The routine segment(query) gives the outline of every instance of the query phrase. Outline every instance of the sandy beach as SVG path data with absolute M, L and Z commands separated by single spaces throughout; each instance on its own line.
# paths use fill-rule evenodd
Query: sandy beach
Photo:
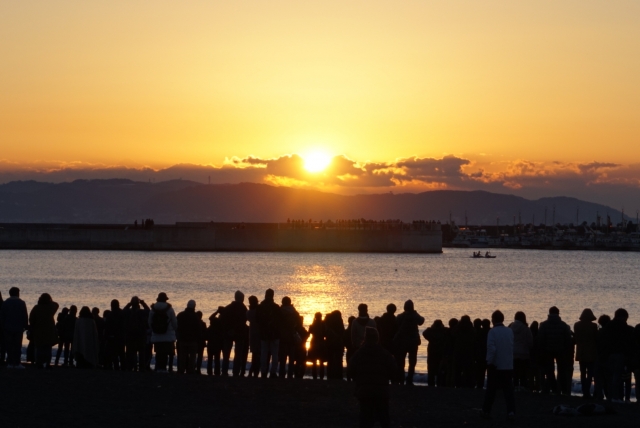
M 358 427 L 358 403 L 353 395 L 354 387 L 352 383 L 304 380 L 212 378 L 207 376 L 188 376 L 111 372 L 96 370 L 62 369 L 41 372 L 30 367 L 21 371 L 1 369 L 0 375 L 0 418 L 2 427 L 66 427 L 87 426 L 226 427 Z M 551 414 L 553 407 L 559 404 L 578 406 L 585 402 L 579 397 L 546 396 L 524 392 L 516 393 L 517 419 L 512 425 L 506 421 L 503 398 L 499 394 L 494 407 L 493 420 L 487 421 L 480 418 L 479 413 L 484 391 L 460 389 L 416 387 L 391 387 L 391 417 L 393 427 L 432 427 L 436 426 L 493 427 L 509 426 L 516 427 L 637 427 L 640 419 L 640 404 L 617 405 L 615 414 L 589 417 L 564 417 Z

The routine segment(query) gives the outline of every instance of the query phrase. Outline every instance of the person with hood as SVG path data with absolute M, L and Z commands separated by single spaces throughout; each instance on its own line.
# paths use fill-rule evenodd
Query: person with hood
M 265 291 L 265 299 L 258 305 L 257 312 L 257 318 L 261 341 L 261 372 L 262 378 L 266 378 L 269 371 L 271 379 L 277 377 L 278 358 L 280 334 L 281 316 L 280 306 L 274 302 L 274 292 L 271 288 Z M 268 365 L 271 360 L 271 366 Z
M 225 307 L 220 316 L 224 332 L 222 371 L 222 376 L 228 376 L 229 365 L 231 349 L 235 345 L 234 351 L 233 368 L 232 373 L 235 378 L 244 374 L 247 356 L 246 354 L 248 343 L 249 330 L 246 324 L 247 320 L 247 308 L 244 303 L 244 294 L 240 291 L 236 291 L 234 295 L 234 301 Z
M 4 359 L 4 352 L 7 352 L 7 368 L 16 369 L 21 369 L 25 368 L 21 364 L 21 355 L 23 336 L 28 324 L 28 314 L 25 302 L 19 296 L 21 291 L 16 286 L 9 289 L 9 298 L 3 302 L 0 311 L 0 342 L 4 341 L 4 346 L 3 353 L 0 358 Z
M 603 328 L 603 346 L 608 358 L 606 359 L 609 376 L 609 387 L 608 396 L 612 403 L 622 403 L 623 383 L 623 375 L 625 371 L 625 367 L 629 364 L 637 351 L 635 343 L 634 329 L 627 324 L 628 316 L 628 312 L 621 308 L 615 311 L 614 318 Z
M 251 354 L 251 364 L 248 375 L 250 377 L 258 377 L 260 370 L 261 349 L 260 344 L 260 338 L 259 327 L 257 317 L 257 310 L 259 303 L 258 298 L 253 295 L 248 298 L 249 306 L 247 313 L 247 319 L 249 323 L 249 347 Z
M 396 362 L 399 372 L 400 383 L 404 383 L 408 386 L 414 386 L 413 380 L 417 358 L 418 347 L 421 343 L 419 331 L 419 326 L 423 325 L 425 320 L 414 308 L 414 304 L 412 300 L 407 300 L 404 304 L 404 312 L 397 316 L 398 330 L 394 338 L 396 353 Z M 408 355 L 409 363 L 406 379 L 404 379 L 405 375 L 404 371 L 406 356 Z
M 476 381 L 473 370 L 474 366 L 473 362 L 476 338 L 475 330 L 472 321 L 468 315 L 464 315 L 453 329 L 452 332 L 454 350 L 454 363 L 455 371 L 454 380 L 456 388 L 474 388 Z
M 440 387 L 444 386 L 444 376 L 443 365 L 446 342 L 446 329 L 443 323 L 439 318 L 433 322 L 432 326 L 426 329 L 423 333 L 423 337 L 428 341 L 427 356 L 428 386 L 433 387 L 437 386 Z
M 285 375 L 289 378 L 293 378 L 295 371 L 295 359 L 297 347 L 301 341 L 301 337 L 297 331 L 297 327 L 300 315 L 291 303 L 291 299 L 287 296 L 282 298 L 280 331 L 279 354 L 279 377 L 284 379 Z M 287 360 L 288 362 L 288 370 L 287 367 Z
M 210 323 L 207 329 L 206 335 L 207 343 L 207 374 L 210 376 L 215 374 L 215 376 L 220 376 L 221 372 L 221 357 L 224 339 L 224 333 L 221 321 L 219 316 L 222 311 L 224 311 L 224 307 L 220 306 L 209 318 Z
M 43 293 L 29 315 L 30 335 L 35 348 L 35 353 L 36 367 L 49 369 L 51 362 L 53 345 L 57 343 L 57 335 L 55 329 L 55 323 L 54 316 L 59 307 L 58 303 L 54 302 L 48 293 Z
M 350 324 L 351 330 L 351 343 L 354 353 L 359 348 L 364 341 L 364 335 L 366 327 L 377 328 L 375 321 L 369 317 L 368 310 L 368 306 L 363 303 L 358 306 L 358 317 Z
M 177 315 L 177 326 L 176 335 L 178 347 L 178 374 L 192 374 L 195 372 L 198 344 L 200 333 L 200 322 L 195 311 L 196 303 L 194 300 L 189 300 L 185 309 Z
M 530 357 L 530 352 L 533 346 L 533 336 L 526 320 L 526 314 L 520 311 L 515 314 L 514 321 L 509 326 L 514 335 L 514 376 L 514 382 L 516 390 L 524 389 L 528 387 L 528 381 Z
M 172 306 L 166 301 L 170 300 L 165 292 L 159 293 L 155 303 L 151 305 L 148 323 L 152 331 L 151 341 L 154 345 L 156 356 L 156 365 L 155 369 L 156 373 L 168 373 L 167 366 L 170 355 L 175 354 L 175 344 L 176 338 L 177 320 L 175 312 Z
M 325 316 L 325 332 L 326 336 L 325 343 L 327 363 L 327 379 L 334 380 L 342 380 L 344 375 L 343 372 L 343 360 L 345 348 L 344 342 L 345 334 L 345 328 L 341 312 L 336 310 Z
M 543 393 L 549 393 L 549 391 L 558 392 L 565 395 L 570 395 L 570 390 L 565 380 L 567 376 L 571 376 L 572 372 L 568 368 L 570 357 L 569 353 L 573 346 L 572 337 L 570 328 L 560 317 L 560 312 L 558 308 L 554 306 L 549 309 L 548 319 L 540 324 L 537 340 L 539 347 L 539 351 L 542 353 L 543 365 L 542 369 L 544 373 L 545 381 L 543 387 Z M 554 361 L 557 366 L 558 376 L 556 381 L 554 369 Z
M 130 301 L 124 308 L 122 312 L 125 331 L 125 345 L 126 369 L 132 371 L 145 371 L 146 353 L 147 329 L 150 307 L 141 299 L 134 295 Z
M 319 374 L 321 381 L 324 377 L 324 361 L 326 360 L 325 353 L 326 355 L 325 349 L 326 327 L 325 328 L 326 318 L 324 322 L 322 318 L 322 313 L 318 312 L 314 315 L 314 320 L 309 328 L 309 332 L 311 336 L 310 346 L 308 352 L 308 360 L 312 362 L 312 376 L 314 380 L 318 378 L 318 365 L 320 369 L 320 374 Z
M 382 315 L 376 323 L 379 333 L 381 346 L 395 356 L 396 352 L 394 348 L 394 339 L 398 331 L 398 323 L 395 315 L 397 308 L 395 304 L 391 303 L 386 306 L 387 311 Z
M 110 304 L 111 309 L 107 314 L 106 310 L 104 315 L 105 327 L 105 368 L 117 370 L 125 370 L 126 364 L 126 353 L 125 349 L 126 341 L 125 322 L 123 312 L 117 299 L 113 299 Z
M 595 322 L 596 318 L 591 309 L 587 308 L 583 310 L 578 322 L 574 323 L 574 338 L 576 346 L 576 359 L 579 363 L 581 384 L 582 388 L 583 398 L 587 399 L 591 399 L 591 388 L 594 378 L 595 367 L 598 357 L 597 342 L 598 328 Z
M 491 411 L 498 389 L 502 389 L 506 401 L 508 418 L 512 421 L 515 417 L 515 401 L 512 377 L 513 373 L 514 335 L 512 330 L 504 326 L 504 316 L 501 311 L 497 310 L 492 314 L 491 319 L 493 327 L 489 332 L 487 342 L 487 386 L 481 416 L 487 419 L 490 418 Z
M 85 306 L 81 308 L 78 318 L 75 323 L 74 337 L 72 343 L 72 352 L 75 359 L 77 368 L 95 368 L 98 366 L 99 352 L 99 337 L 93 316 L 89 307 Z
M 390 427 L 389 402 L 389 382 L 394 381 L 398 371 L 396 365 L 394 357 L 380 345 L 378 331 L 372 327 L 366 327 L 363 336 L 364 340 L 348 363 L 348 369 L 349 377 L 353 379 L 356 384 L 356 390 L 355 394 L 360 404 L 360 427 L 373 427 L 376 417 L 383 428 Z

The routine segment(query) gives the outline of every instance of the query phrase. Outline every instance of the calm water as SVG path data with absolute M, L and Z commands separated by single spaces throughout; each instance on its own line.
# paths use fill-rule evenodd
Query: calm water
M 262 299 L 265 289 L 274 288 L 277 300 L 288 294 L 308 325 L 316 311 L 326 313 L 338 308 L 345 318 L 356 313 L 359 302 L 368 303 L 371 317 L 384 313 L 387 303 L 394 302 L 401 310 L 404 300 L 413 299 L 417 310 L 426 318 L 425 327 L 440 317 L 443 321 L 466 314 L 472 317 L 489 318 L 492 310 L 501 309 L 509 320 L 518 309 L 526 312 L 529 321 L 546 319 L 547 309 L 554 304 L 560 308 L 562 318 L 572 325 L 586 306 L 592 308 L 597 317 L 604 312 L 610 315 L 619 307 L 625 307 L 630 313 L 630 324 L 640 323 L 639 253 L 493 250 L 496 259 L 471 259 L 472 250 L 447 249 L 440 255 L 306 253 L 185 253 L 151 252 L 53 251 L 0 251 L 0 290 L 6 298 L 10 286 L 18 286 L 29 307 L 35 304 L 40 293 L 49 292 L 60 305 L 96 306 L 106 310 L 112 298 L 118 298 L 123 306 L 135 294 L 151 303 L 160 291 L 167 292 L 173 305 L 180 310 L 193 298 L 206 317 L 220 305 L 229 304 L 236 290 L 242 290 L 248 298 L 252 293 Z M 418 371 L 426 371 L 426 345 L 421 347 Z

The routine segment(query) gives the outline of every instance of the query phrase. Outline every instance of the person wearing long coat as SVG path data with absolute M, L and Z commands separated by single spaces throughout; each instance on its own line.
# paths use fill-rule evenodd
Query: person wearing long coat
M 29 315 L 30 335 L 35 347 L 36 363 L 36 368 L 50 368 L 52 353 L 52 346 L 58 342 L 58 337 L 55 324 L 54 316 L 59 307 L 58 303 L 54 302 L 48 293 L 43 293 Z
M 86 306 L 81 309 L 79 316 L 76 321 L 72 346 L 72 352 L 77 364 L 77 368 L 94 368 L 98 366 L 100 343 L 96 325 L 89 307 Z

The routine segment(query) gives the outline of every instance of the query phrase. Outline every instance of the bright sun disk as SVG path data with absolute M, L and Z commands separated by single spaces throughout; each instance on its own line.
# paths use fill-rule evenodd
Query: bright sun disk
M 328 167 L 331 162 L 331 157 L 325 153 L 321 152 L 312 152 L 302 157 L 304 160 L 304 168 L 309 172 L 314 173 L 319 172 L 323 170 Z

